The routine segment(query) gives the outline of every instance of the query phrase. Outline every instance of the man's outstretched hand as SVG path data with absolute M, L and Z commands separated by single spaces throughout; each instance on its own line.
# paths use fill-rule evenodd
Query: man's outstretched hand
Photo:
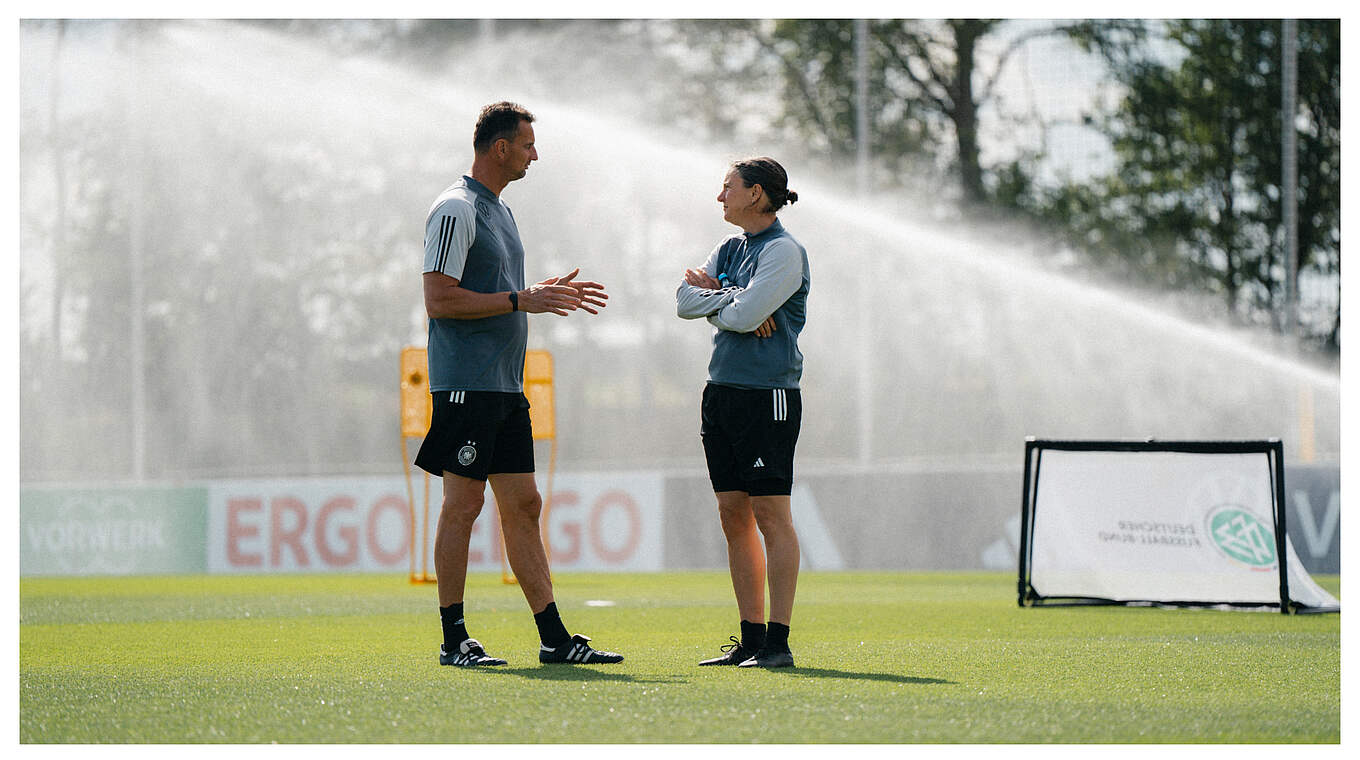
M 565 316 L 570 312 L 579 309 L 598 315 L 597 308 L 605 308 L 608 297 L 600 283 L 573 279 L 580 273 L 578 268 L 565 275 L 551 278 L 534 284 L 519 293 L 519 310 L 529 313 L 552 313 Z
M 571 272 L 554 280 L 555 284 L 560 287 L 564 286 L 573 290 L 577 299 L 576 307 L 593 314 L 598 314 L 597 308 L 606 308 L 608 295 L 604 290 L 604 286 L 598 282 L 574 279 L 580 272 L 579 267 Z

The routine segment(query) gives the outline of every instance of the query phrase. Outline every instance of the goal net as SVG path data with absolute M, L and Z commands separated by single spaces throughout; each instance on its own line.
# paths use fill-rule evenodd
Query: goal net
M 1215 442 L 1029 441 L 1026 446 L 1019 570 L 1020 606 L 1091 603 L 1277 608 L 1282 612 L 1339 611 L 1339 601 L 1313 581 L 1299 560 L 1285 531 L 1283 447 L 1279 440 Z

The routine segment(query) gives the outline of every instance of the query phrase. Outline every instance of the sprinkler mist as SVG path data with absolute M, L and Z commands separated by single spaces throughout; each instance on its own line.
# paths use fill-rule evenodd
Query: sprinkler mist
M 418 276 L 421 224 L 430 199 L 471 164 L 470 129 L 481 104 L 518 99 L 535 112 L 540 160 L 502 195 L 516 213 L 528 254 L 525 274 L 533 281 L 579 267 L 610 290 L 610 307 L 596 318 L 534 319 L 529 346 L 555 352 L 561 446 L 580 467 L 701 469 L 696 412 L 711 338 L 705 326 L 675 318 L 673 292 L 685 267 L 697 265 L 730 228 L 714 199 L 727 164 L 747 150 L 676 144 L 656 129 L 540 94 L 503 66 L 499 76 L 423 77 L 395 65 L 342 57 L 264 29 L 212 21 L 160 25 L 134 62 L 82 69 L 119 92 L 138 92 L 137 123 L 116 125 L 150 155 L 156 196 L 141 207 L 164 244 L 146 245 L 144 270 L 174 267 L 189 281 L 207 281 L 203 320 L 182 318 L 157 333 L 156 359 L 167 367 L 191 368 L 228 354 L 241 371 L 227 389 L 214 376 L 172 385 L 164 407 L 193 417 L 193 427 L 150 423 L 152 458 L 182 472 L 202 471 L 239 455 L 241 469 L 295 461 L 307 473 L 349 460 L 391 469 L 391 427 L 364 421 L 397 393 L 392 373 L 401 344 L 424 340 Z M 808 325 L 803 335 L 805 413 L 798 454 L 805 470 L 1019 465 L 1024 438 L 1282 438 L 1287 451 L 1334 459 L 1339 453 L 1339 378 L 1273 351 L 1265 334 L 1206 326 L 1166 314 L 1140 298 L 1048 272 L 1036 261 L 970 234 L 960 225 L 914 220 L 910 205 L 884 196 L 862 204 L 794 165 L 790 184 L 802 198 L 780 216 L 809 252 L 812 274 Z M 298 354 L 279 359 L 274 335 L 238 315 L 264 304 L 297 301 L 317 340 L 288 348 Z M 274 419 L 332 419 L 316 436 L 351 448 L 273 446 Z M 185 245 L 204 242 L 180 227 L 227 215 L 234 247 L 184 258 Z M 316 295 L 308 285 L 316 277 L 345 279 L 341 292 L 367 294 L 360 304 Z M 343 396 L 361 403 L 336 410 L 337 397 L 285 388 L 354 388 Z M 90 48 L 81 64 L 115 63 L 108 49 Z M 277 203 L 265 208 L 245 201 L 268 185 Z M 340 251 L 342 267 L 319 253 Z M 755 146 L 778 157 L 780 146 Z

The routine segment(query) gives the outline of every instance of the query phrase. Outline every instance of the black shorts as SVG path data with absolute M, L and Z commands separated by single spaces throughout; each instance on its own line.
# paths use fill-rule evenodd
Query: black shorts
M 528 400 L 522 393 L 475 391 L 440 391 L 432 393 L 433 404 L 431 425 L 414 462 L 423 470 L 441 477 L 445 471 L 484 482 L 490 474 L 534 472 L 534 452 Z
M 792 494 L 794 452 L 801 424 L 801 396 L 798 389 L 742 389 L 708 383 L 703 393 L 701 434 L 711 482 L 715 492 L 741 491 L 753 496 Z

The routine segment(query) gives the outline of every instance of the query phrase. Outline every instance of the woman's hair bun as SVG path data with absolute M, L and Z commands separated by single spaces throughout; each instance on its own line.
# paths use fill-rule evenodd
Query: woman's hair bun
M 731 167 L 738 172 L 745 186 L 750 187 L 758 184 L 763 188 L 766 199 L 765 213 L 774 213 L 784 206 L 796 202 L 798 195 L 787 188 L 787 172 L 775 159 L 765 156 L 740 160 L 733 163 Z

